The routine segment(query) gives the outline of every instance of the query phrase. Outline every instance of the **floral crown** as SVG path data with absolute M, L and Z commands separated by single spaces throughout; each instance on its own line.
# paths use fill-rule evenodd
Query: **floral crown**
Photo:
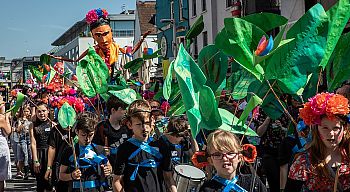
M 348 99 L 341 95 L 332 93 L 320 93 L 309 99 L 309 102 L 304 103 L 304 108 L 300 109 L 300 116 L 304 121 L 306 125 L 320 125 L 321 121 L 321 116 L 326 115 L 329 119 L 334 119 L 336 115 L 347 115 L 349 112 Z
M 99 9 L 94 9 L 89 11 L 86 15 L 86 21 L 89 25 L 95 22 L 101 18 L 107 19 L 108 17 L 108 13 L 105 9 L 97 8 Z

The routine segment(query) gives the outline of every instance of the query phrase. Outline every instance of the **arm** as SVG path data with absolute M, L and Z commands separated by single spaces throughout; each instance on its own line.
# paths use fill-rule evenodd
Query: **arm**
M 34 171 L 38 173 L 40 170 L 40 161 L 39 163 L 37 154 L 36 145 L 36 140 L 34 136 L 33 124 L 31 124 L 29 129 L 30 137 L 31 146 L 32 154 L 34 165 Z
M 146 31 L 144 35 L 143 33 L 143 35 L 139 41 L 134 47 L 131 53 L 132 56 L 139 48 L 140 48 L 142 43 L 147 36 L 148 35 L 152 32 L 149 30 L 147 32 Z
M 0 129 L 2 129 L 6 135 L 9 135 L 11 132 L 11 128 L 7 115 L 0 114 Z
M 51 178 L 52 172 L 52 167 L 54 159 L 55 158 L 56 148 L 55 148 L 51 146 L 49 146 L 48 153 L 48 158 L 47 167 L 45 175 L 45 179 L 48 180 L 49 180 L 50 176 Z
M 260 125 L 257 129 L 257 133 L 259 136 L 260 137 L 264 135 L 266 131 L 271 120 L 270 116 L 269 118 L 268 116 L 263 123 L 263 124 Z
M 123 181 L 123 175 L 114 175 L 113 178 L 113 191 L 120 192 L 124 192 Z
M 288 164 L 283 164 L 285 165 L 281 165 L 280 168 L 280 189 L 285 189 L 286 184 L 288 176 Z
M 190 154 L 189 154 L 191 158 L 195 152 L 199 151 L 199 147 L 197 141 L 191 136 L 190 135 L 191 149 L 189 150 Z
M 59 176 L 59 180 L 64 181 L 79 180 L 81 176 L 81 171 L 78 169 L 77 169 L 71 173 L 66 173 L 67 171 L 68 166 L 64 165 L 61 165 L 60 168 Z
M 175 181 L 173 176 L 173 172 L 171 171 L 163 171 L 163 174 L 164 178 L 167 191 L 173 192 L 177 192 L 177 189 Z
M 65 58 L 61 56 L 49 55 L 49 56 L 58 60 L 60 60 L 70 62 L 77 62 L 81 60 L 81 59 L 87 55 L 87 51 L 89 50 L 85 50 L 77 59 L 73 60 L 74 59 Z

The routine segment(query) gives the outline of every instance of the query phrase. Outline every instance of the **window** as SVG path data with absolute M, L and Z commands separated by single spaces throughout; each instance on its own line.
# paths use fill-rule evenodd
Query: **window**
M 183 0 L 179 0 L 179 20 L 183 20 Z
M 202 11 L 206 11 L 207 10 L 206 5 L 206 0 L 202 0 Z
M 203 34 L 203 47 L 208 45 L 208 36 L 207 31 L 204 31 Z
M 226 7 L 230 7 L 234 4 L 234 0 L 226 0 Z
M 192 0 L 192 16 L 196 16 L 196 0 Z
M 198 55 L 198 46 L 197 37 L 194 38 L 194 44 L 193 42 L 194 48 L 194 58 L 197 59 Z

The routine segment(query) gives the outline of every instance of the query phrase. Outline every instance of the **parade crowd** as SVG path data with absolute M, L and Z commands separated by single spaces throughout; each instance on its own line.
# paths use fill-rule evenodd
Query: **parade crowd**
M 320 90 L 305 103 L 288 94 L 282 94 L 279 99 L 286 103 L 286 111 L 278 118 L 269 116 L 265 111 L 258 107 L 251 111 L 245 123 L 257 136 L 246 136 L 247 130 L 239 132 L 240 126 L 227 131 L 218 126 L 214 129 L 200 129 L 196 135 L 189 123 L 194 117 L 186 113 L 168 116 L 170 107 L 167 100 L 161 97 L 155 98 L 155 93 L 162 91 L 163 81 L 144 84 L 140 81 L 128 81 L 130 88 L 112 91 L 108 99 L 102 100 L 99 96 L 87 97 L 85 92 L 73 85 L 56 87 L 24 85 L 11 91 L 10 106 L 15 106 L 16 98 L 23 93 L 24 101 L 16 112 L 6 109 L 6 104 L 1 97 L 0 124 L 0 191 L 6 190 L 5 180 L 12 179 L 11 170 L 10 149 L 12 150 L 17 171 L 14 179 L 36 178 L 36 190 L 40 192 L 47 191 L 118 191 L 136 192 L 187 191 L 214 192 L 245 191 L 273 192 L 282 191 L 350 191 L 350 157 L 349 104 L 350 86 L 346 80 L 333 94 Z M 106 64 L 111 81 L 116 81 L 113 76 L 115 69 L 113 63 L 118 59 L 111 56 L 114 51 L 124 51 L 111 40 L 112 35 L 106 10 L 97 9 L 89 12 L 85 18 L 97 43 L 94 49 Z M 247 99 L 235 100 L 223 91 L 218 101 L 218 107 L 231 112 L 239 118 L 248 105 Z M 73 119 L 73 113 L 61 114 L 68 103 L 75 112 L 74 125 L 66 127 L 61 123 Z M 52 58 L 63 60 L 67 59 L 51 55 Z M 89 49 L 78 60 L 89 53 Z

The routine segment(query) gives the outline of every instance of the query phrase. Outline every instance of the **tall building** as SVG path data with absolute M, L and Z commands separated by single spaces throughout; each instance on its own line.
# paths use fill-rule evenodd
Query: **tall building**
M 92 46 L 95 44 L 93 39 L 88 25 L 84 19 L 77 22 L 65 32 L 50 45 L 56 46 L 52 51 L 55 55 L 64 57 L 72 59 L 77 59 L 90 45 Z M 133 45 L 134 37 L 135 29 L 134 31 L 135 21 L 135 15 L 133 10 L 126 10 L 119 14 L 109 14 L 110 20 L 110 24 L 113 32 L 113 36 L 114 40 L 120 47 L 131 46 Z M 121 52 L 120 55 L 119 62 L 121 58 Z
M 135 22 L 135 30 L 134 45 L 141 39 L 142 35 L 149 31 L 151 32 L 146 38 L 142 44 L 141 48 L 134 54 L 134 59 L 142 57 L 145 49 L 149 48 L 154 51 L 158 50 L 157 37 L 157 28 L 152 23 L 153 15 L 157 14 L 156 13 L 156 1 L 136 1 Z M 139 72 L 139 77 L 143 77 L 142 79 L 148 82 L 149 78 L 152 78 L 157 76 L 161 76 L 161 74 L 157 73 L 158 58 L 155 58 L 146 62 L 144 66 L 145 71 L 141 70 Z
M 178 49 L 180 43 L 184 43 L 185 35 L 189 28 L 189 17 L 188 0 L 156 0 L 156 10 L 155 23 L 157 27 L 158 31 L 158 35 L 159 47 L 162 48 L 162 56 L 166 59 L 174 57 L 174 50 Z

